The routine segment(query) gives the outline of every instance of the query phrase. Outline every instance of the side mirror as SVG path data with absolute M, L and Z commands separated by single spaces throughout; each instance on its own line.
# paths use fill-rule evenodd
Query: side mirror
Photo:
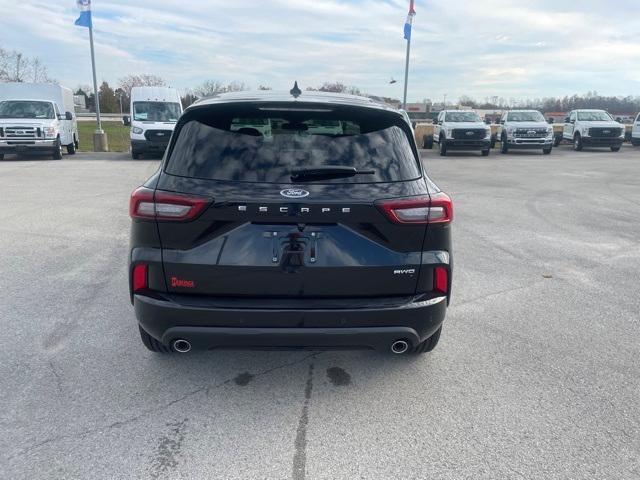
M 126 115 L 122 117 L 123 119 L 123 124 L 126 126 L 131 126 L 131 117 Z
M 554 124 L 554 119 L 552 118 L 548 118 L 547 122 L 549 123 L 547 124 Z
M 623 119 L 621 117 L 617 117 L 616 120 L 616 122 L 621 123 L 623 123 Z
M 570 117 L 565 117 L 565 123 L 570 123 Z
M 65 113 L 65 120 L 70 121 L 74 119 L 73 114 L 73 113 L 68 111 L 66 112 Z
M 500 122 L 500 124 L 504 125 L 505 124 L 505 120 L 503 119 L 501 119 Z

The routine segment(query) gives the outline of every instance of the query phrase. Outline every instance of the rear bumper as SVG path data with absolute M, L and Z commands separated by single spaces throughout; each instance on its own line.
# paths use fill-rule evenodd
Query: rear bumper
M 167 138 L 167 142 L 155 142 L 144 140 L 131 140 L 131 147 L 133 152 L 140 153 L 147 153 L 145 152 L 154 153 L 164 153 L 168 146 L 169 142 Z
M 365 348 L 388 351 L 392 342 L 400 339 L 407 340 L 412 347 L 431 336 L 444 321 L 447 305 L 446 296 L 427 300 L 415 298 L 395 304 L 379 304 L 370 308 L 311 308 L 307 309 L 261 308 L 243 308 L 243 299 L 234 300 L 238 306 L 223 308 L 213 305 L 180 303 L 174 298 L 153 298 L 141 295 L 134 295 L 134 305 L 137 318 L 142 328 L 152 336 L 166 345 L 177 339 L 186 339 L 195 349 L 271 347 L 298 348 L 343 348 L 348 349 Z
M 489 150 L 491 147 L 491 139 L 483 140 L 468 140 L 448 139 L 444 141 L 448 150 Z

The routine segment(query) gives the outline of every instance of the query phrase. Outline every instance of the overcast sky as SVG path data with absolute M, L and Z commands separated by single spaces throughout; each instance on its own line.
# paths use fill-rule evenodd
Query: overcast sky
M 162 76 L 173 86 L 182 89 L 194 86 L 207 79 L 243 81 L 255 89 L 260 83 L 278 89 L 289 89 L 296 78 L 303 89 L 333 80 L 356 86 L 371 94 L 401 97 L 405 54 L 403 28 L 409 0 L 93 0 L 98 77 L 113 83 L 128 73 L 150 73 Z M 613 95 L 640 95 L 640 27 L 639 0 L 441 0 L 416 0 L 409 92 L 409 100 L 456 98 L 465 93 L 481 100 L 488 96 L 517 97 L 559 96 L 590 91 Z M 74 0 L 0 0 L 0 46 L 40 58 L 48 65 L 52 76 L 70 87 L 91 83 L 88 31 L 73 24 L 78 15 Z M 392 76 L 398 83 L 389 85 Z

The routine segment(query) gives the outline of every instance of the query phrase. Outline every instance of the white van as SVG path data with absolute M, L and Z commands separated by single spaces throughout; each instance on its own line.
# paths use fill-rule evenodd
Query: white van
M 639 113 L 636 118 L 633 124 L 631 141 L 633 146 L 640 146 L 640 113 Z
M 171 135 L 179 118 L 183 111 L 179 92 L 175 89 L 164 87 L 134 87 L 131 92 L 131 116 L 124 116 L 124 124 L 131 127 L 131 152 L 132 158 L 137 159 L 143 154 L 148 152 L 162 155 L 168 146 Z
M 47 153 L 55 159 L 61 159 L 64 146 L 69 154 L 75 154 L 78 147 L 78 131 L 74 108 L 73 93 L 70 89 L 54 84 L 16 83 L 0 83 L 0 160 L 7 154 Z

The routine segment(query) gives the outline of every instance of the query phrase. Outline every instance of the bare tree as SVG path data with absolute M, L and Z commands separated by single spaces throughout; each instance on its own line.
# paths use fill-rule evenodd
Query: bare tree
M 221 82 L 216 80 L 207 80 L 193 91 L 199 98 L 214 96 L 223 93 L 249 90 L 245 82 L 235 81 L 225 85 Z
M 14 51 L 10 51 L 0 48 L 0 82 L 50 82 L 54 81 L 49 76 L 47 68 L 38 57 L 30 58 L 25 56 L 20 52 Z
M 207 80 L 197 87 L 194 90 L 195 95 L 199 97 L 207 97 L 214 96 L 218 94 L 226 92 L 226 89 L 222 82 L 213 80 Z
M 138 75 L 129 75 L 119 79 L 118 87 L 124 91 L 126 98 L 130 97 L 131 89 L 135 87 L 148 86 L 166 86 L 166 83 L 164 79 L 156 75 L 148 74 L 140 74 Z

